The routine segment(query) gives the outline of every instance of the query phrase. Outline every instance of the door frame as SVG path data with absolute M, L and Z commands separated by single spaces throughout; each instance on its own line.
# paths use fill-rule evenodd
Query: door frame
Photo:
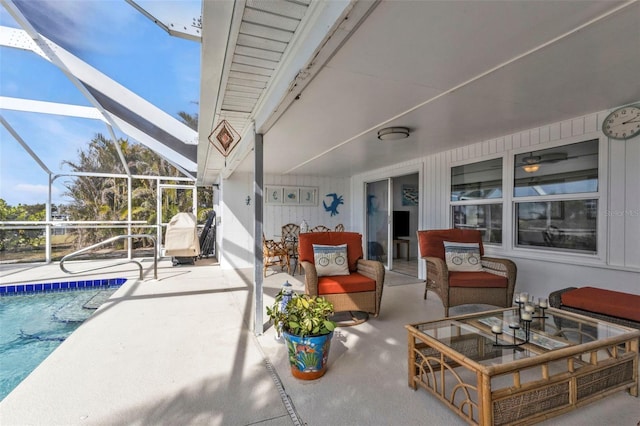
M 366 184 L 369 183 L 417 173 L 418 175 L 418 191 L 419 195 L 418 210 L 418 218 L 417 227 L 421 230 L 425 222 L 424 215 L 425 209 L 424 202 L 424 189 L 426 186 L 423 181 L 424 177 L 424 163 L 420 161 L 409 164 L 401 165 L 378 170 L 365 174 L 354 176 L 352 180 L 352 192 L 354 195 L 353 199 L 358 201 L 354 202 L 352 213 L 352 224 L 362 224 L 359 230 L 363 235 L 364 241 L 368 241 L 368 237 L 366 227 L 367 201 Z M 390 247 L 393 250 L 393 233 L 391 227 L 391 217 L 388 221 L 389 232 L 388 236 Z M 418 268 L 418 274 L 421 276 L 423 265 L 419 261 Z M 368 257 L 368 248 L 365 243 L 365 257 Z M 388 215 L 392 215 L 392 210 L 390 210 Z M 386 264 L 385 269 L 389 269 Z

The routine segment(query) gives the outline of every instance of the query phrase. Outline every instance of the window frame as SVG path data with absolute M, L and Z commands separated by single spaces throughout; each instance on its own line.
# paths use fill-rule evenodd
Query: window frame
M 453 209 L 457 206 L 474 206 L 496 204 L 500 204 L 502 208 L 502 237 L 500 243 L 483 241 L 483 246 L 500 248 L 504 248 L 509 234 L 505 228 L 505 218 L 508 213 L 505 207 L 506 202 L 504 197 L 509 196 L 505 190 L 506 181 L 505 177 L 508 165 L 507 151 L 501 153 L 477 158 L 472 158 L 450 164 L 448 171 L 448 194 L 447 192 L 448 208 L 447 212 L 449 227 L 455 228 Z M 451 198 L 453 190 L 452 171 L 455 167 L 494 160 L 501 159 L 502 166 L 501 181 L 501 188 L 502 196 L 498 198 L 487 198 L 467 200 L 461 200 L 453 201 Z
M 453 205 L 470 205 L 502 203 L 503 214 L 502 221 L 502 244 L 490 243 L 483 243 L 488 254 L 509 252 L 513 256 L 534 260 L 601 265 L 606 263 L 606 250 L 608 238 L 606 212 L 608 208 L 609 172 L 608 167 L 609 147 L 607 139 L 599 132 L 586 132 L 580 135 L 562 138 L 552 142 L 546 141 L 525 146 L 520 145 L 511 147 L 505 146 L 505 150 L 489 155 L 483 155 L 458 161 L 450 162 L 446 175 L 447 181 L 446 201 L 447 205 L 447 217 L 449 226 L 453 228 Z M 598 139 L 598 191 L 572 194 L 563 194 L 548 196 L 552 200 L 565 200 L 596 199 L 598 203 L 596 225 L 596 232 L 597 240 L 595 253 L 552 248 L 546 249 L 541 249 L 537 247 L 521 246 L 516 245 L 517 233 L 516 202 L 536 202 L 541 200 L 536 196 L 515 198 L 514 193 L 515 182 L 514 169 L 516 156 L 534 150 L 540 150 L 564 146 Z M 451 201 L 452 187 L 452 168 L 463 165 L 491 160 L 496 158 L 502 158 L 502 198 L 494 198 L 475 200 Z
M 551 258 L 556 261 L 571 262 L 580 259 L 590 262 L 604 262 L 606 258 L 605 254 L 607 237 L 605 212 L 607 207 L 606 187 L 608 189 L 608 171 L 606 167 L 608 159 L 607 141 L 598 133 L 586 133 L 579 136 L 561 139 L 553 143 L 547 143 L 522 147 L 512 150 L 509 154 L 511 178 L 508 184 L 510 192 L 510 200 L 509 205 L 511 222 L 510 227 L 512 234 L 510 245 L 514 253 L 525 254 L 528 258 L 545 260 Z M 598 151 L 598 190 L 593 192 L 558 194 L 543 196 L 515 196 L 515 178 L 514 173 L 516 156 L 529 152 L 556 148 L 597 139 Z M 534 202 L 585 200 L 593 200 L 597 200 L 596 237 L 596 251 L 592 252 L 562 248 L 546 247 L 541 247 L 518 245 L 518 222 L 516 205 L 519 203 Z

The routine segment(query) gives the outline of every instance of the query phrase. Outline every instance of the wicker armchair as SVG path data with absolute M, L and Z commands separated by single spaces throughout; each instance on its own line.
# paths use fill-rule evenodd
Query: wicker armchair
M 311 228 L 309 232 L 315 233 L 320 232 L 330 232 L 331 230 L 331 229 L 323 225 L 318 225 L 312 228 Z
M 334 229 L 334 231 L 339 232 L 343 232 L 345 231 L 345 227 L 344 224 L 338 224 Z
M 263 245 L 263 274 L 266 278 L 266 271 L 269 266 L 280 265 L 283 271 L 286 265 L 289 275 L 291 271 L 290 264 L 290 260 L 289 253 L 286 247 L 280 242 L 272 240 L 266 240 L 263 233 L 262 239 Z
M 304 268 L 305 276 L 305 293 L 312 295 L 320 295 L 333 303 L 335 312 L 356 311 L 369 313 L 375 316 L 379 314 L 384 282 L 385 270 L 381 262 L 363 259 L 362 235 L 354 232 L 321 232 L 317 233 L 300 233 L 298 248 L 300 262 Z M 313 244 L 330 245 L 347 244 L 347 254 L 350 274 L 338 276 L 324 276 L 318 277 L 314 259 Z
M 417 231 L 420 255 L 426 262 L 427 272 L 424 296 L 426 300 L 428 290 L 434 291 L 441 299 L 445 309 L 445 316 L 449 316 L 449 307 L 467 304 L 486 304 L 503 307 L 508 307 L 512 305 L 517 273 L 517 268 L 514 262 L 508 259 L 488 257 L 484 256 L 484 251 L 480 230 L 444 229 L 438 230 L 425 230 Z M 478 243 L 481 257 L 482 271 L 473 272 L 449 271 L 445 258 L 445 251 L 443 241 L 470 243 Z
M 300 231 L 299 225 L 293 223 L 289 223 L 282 226 L 281 229 L 282 234 L 281 241 L 287 249 L 289 253 L 290 260 L 294 260 L 294 266 L 293 271 L 295 275 L 296 269 L 300 269 L 301 273 L 301 267 L 298 261 L 298 253 L 297 248 L 298 242 L 298 238 Z

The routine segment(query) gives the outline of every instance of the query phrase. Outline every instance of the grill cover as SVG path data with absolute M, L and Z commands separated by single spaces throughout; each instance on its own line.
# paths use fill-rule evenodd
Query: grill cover
M 165 238 L 165 254 L 168 256 L 183 257 L 198 256 L 200 253 L 199 239 L 197 233 L 197 222 L 194 213 L 177 213 L 170 221 L 167 227 Z

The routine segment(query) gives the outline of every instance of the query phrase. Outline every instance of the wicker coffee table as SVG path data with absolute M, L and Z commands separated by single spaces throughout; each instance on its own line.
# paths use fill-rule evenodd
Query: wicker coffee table
M 517 308 L 508 308 L 405 326 L 408 331 L 408 384 L 414 389 L 420 386 L 434 395 L 470 424 L 488 425 L 519 424 L 530 424 L 567 412 L 616 392 L 626 390 L 633 396 L 638 396 L 638 359 L 640 331 L 595 319 L 554 309 L 547 309 L 544 313 L 536 312 L 531 322 L 521 322 Z

